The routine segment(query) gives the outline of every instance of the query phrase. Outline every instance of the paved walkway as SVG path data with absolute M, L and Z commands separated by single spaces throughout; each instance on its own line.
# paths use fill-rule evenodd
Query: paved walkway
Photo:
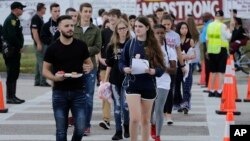
M 33 87 L 33 80 L 25 79 L 19 81 L 19 91 L 23 89 L 29 93 L 29 94 L 36 93 L 40 90 L 38 96 L 30 98 L 26 103 L 19 105 L 11 105 L 9 108 L 9 113 L 5 114 L 0 114 L 0 141 L 55 141 L 55 124 L 52 112 L 51 99 L 51 92 L 49 88 L 45 88 Z M 192 108 L 188 115 L 181 113 L 174 112 L 173 117 L 174 121 L 174 125 L 170 126 L 164 124 L 162 136 L 161 137 L 163 141 L 222 141 L 224 132 L 225 120 L 225 116 L 216 115 L 214 111 L 219 108 L 220 100 L 217 98 L 208 98 L 206 93 L 201 92 L 204 90 L 199 86 L 194 84 L 192 90 Z M 91 135 L 82 139 L 85 141 L 110 141 L 115 131 L 114 122 L 111 122 L 111 130 L 104 130 L 98 126 L 99 122 L 102 120 L 101 101 L 95 95 Z M 73 127 L 69 127 L 68 139 L 70 140 L 72 133 Z M 243 122 L 241 123 L 250 123 L 248 119 L 243 118 L 238 120 Z M 250 106 L 249 104 L 241 103 L 241 107 L 242 109 Z M 194 76 L 194 80 L 198 80 L 198 76 Z M 21 88 L 27 86 L 27 89 Z M 245 85 L 241 86 L 245 88 Z M 129 140 L 128 138 L 123 140 Z

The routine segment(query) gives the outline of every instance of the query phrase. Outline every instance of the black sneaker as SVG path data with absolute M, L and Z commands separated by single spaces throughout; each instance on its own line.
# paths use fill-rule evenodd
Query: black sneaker
M 50 84 L 46 82 L 46 83 L 39 85 L 42 87 L 51 87 L 51 85 Z
M 183 108 L 184 114 L 188 115 L 186 114 L 188 114 L 188 109 L 187 108 Z
M 184 109 L 180 108 L 176 111 L 180 113 L 184 111 L 182 110 Z
M 124 127 L 124 138 L 129 138 L 130 136 L 129 129 L 129 125 L 123 125 Z
M 107 130 L 110 129 L 110 123 L 107 121 L 103 121 L 99 123 L 99 126 Z
M 216 90 L 215 95 L 215 97 L 221 98 L 222 96 L 222 92 L 220 93 L 219 94 Z
M 116 131 L 115 135 L 112 137 L 112 140 L 119 140 L 123 139 L 122 132 L 123 131 Z
M 215 92 L 213 92 L 209 91 L 209 93 L 208 97 L 215 97 Z

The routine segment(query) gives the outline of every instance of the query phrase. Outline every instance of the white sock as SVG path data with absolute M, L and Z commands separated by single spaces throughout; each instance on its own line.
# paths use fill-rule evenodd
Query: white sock
M 222 89 L 220 89 L 216 92 L 221 93 L 222 93 Z
M 213 93 L 216 91 L 212 89 L 209 91 Z

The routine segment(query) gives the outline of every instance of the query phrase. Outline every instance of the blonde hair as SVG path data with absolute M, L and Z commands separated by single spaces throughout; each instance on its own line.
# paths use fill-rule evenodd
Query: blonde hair
M 112 35 L 109 45 L 110 47 L 112 44 L 114 53 L 116 56 L 118 53 L 118 47 L 120 46 L 118 46 L 120 42 L 120 39 L 118 31 L 118 25 L 120 24 L 124 24 L 127 28 L 128 30 L 126 35 L 126 39 L 129 39 L 131 37 L 130 34 L 128 21 L 127 23 L 126 21 L 122 19 L 120 20 L 119 21 L 115 26 L 115 29 Z

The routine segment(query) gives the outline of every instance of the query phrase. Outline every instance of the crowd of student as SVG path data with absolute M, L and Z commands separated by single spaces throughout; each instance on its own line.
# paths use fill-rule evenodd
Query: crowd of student
M 222 39 L 214 38 L 212 28 L 221 29 L 222 22 L 217 24 L 212 21 L 213 17 L 210 13 L 204 13 L 202 17 L 205 25 L 199 33 L 193 15 L 187 15 L 186 20 L 176 23 L 174 15 L 166 12 L 162 8 L 158 8 L 155 12 L 150 15 L 144 16 L 127 15 L 118 9 L 112 9 L 107 12 L 103 9 L 98 10 L 99 17 L 92 19 L 93 9 L 92 5 L 88 3 L 81 4 L 78 11 L 73 8 L 69 8 L 65 11 L 65 15 L 60 16 L 60 5 L 53 2 L 50 6 L 51 17 L 48 22 L 44 22 L 42 18 L 46 10 L 45 4 L 37 3 L 37 13 L 33 16 L 30 27 L 34 44 L 37 59 L 35 81 L 35 86 L 47 86 L 46 78 L 53 81 L 53 107 L 56 124 L 56 139 L 59 141 L 66 141 L 67 129 L 68 124 L 75 126 L 74 134 L 71 140 L 80 141 L 83 136 L 89 136 L 91 132 L 91 120 L 92 116 L 95 87 L 96 82 L 109 82 L 111 85 L 114 113 L 115 126 L 116 131 L 111 140 L 119 140 L 124 138 L 128 138 L 132 141 L 138 140 L 138 130 L 141 125 L 141 133 L 143 141 L 149 140 L 150 132 L 152 138 L 156 141 L 160 141 L 161 130 L 165 116 L 168 125 L 173 124 L 172 113 L 172 109 L 188 114 L 191 109 L 191 99 L 192 95 L 191 90 L 193 82 L 193 70 L 200 66 L 200 44 L 202 44 L 205 58 L 206 68 L 213 68 L 210 70 L 206 69 L 208 79 L 208 73 L 225 72 L 225 62 L 227 56 L 228 44 L 217 44 Z M 235 52 L 246 39 L 243 33 L 242 23 L 240 18 L 234 17 L 234 21 L 233 36 L 231 40 L 231 52 Z M 110 129 L 111 113 L 111 106 L 109 100 L 103 100 L 102 111 L 103 109 L 103 121 L 100 122 L 99 126 L 105 129 Z M 134 74 L 133 62 L 137 60 L 144 61 L 147 66 L 144 73 Z M 11 7 L 12 13 L 10 13 L 18 18 L 22 13 L 22 11 L 25 6 L 18 2 L 14 2 Z M 69 72 L 84 73 L 82 77 L 78 78 L 66 78 L 57 74 L 60 71 Z M 217 32 L 218 37 L 226 36 L 224 42 L 231 38 L 231 33 L 223 26 L 223 32 L 227 32 L 226 35 Z M 209 46 L 225 48 L 225 52 L 217 55 L 213 54 L 214 49 L 209 48 Z M 223 11 L 216 11 L 216 17 L 214 22 L 222 20 L 223 15 Z M 7 103 L 18 104 L 22 102 L 11 101 L 10 91 L 7 91 Z M 4 53 L 4 57 L 7 65 L 8 61 L 11 57 Z M 6 40 L 7 29 L 3 29 L 4 40 Z M 217 58 L 218 66 L 214 66 L 213 60 Z M 214 97 L 215 93 L 213 89 L 209 95 Z M 220 96 L 222 88 L 215 94 Z M 214 27 L 210 27 L 210 23 L 214 23 Z M 10 23 L 5 22 L 4 28 Z M 11 21 L 12 26 L 17 26 Z M 10 46 L 12 41 L 7 41 Z M 220 59 L 218 60 L 223 55 L 225 59 Z M 20 58 L 16 61 L 20 63 Z

